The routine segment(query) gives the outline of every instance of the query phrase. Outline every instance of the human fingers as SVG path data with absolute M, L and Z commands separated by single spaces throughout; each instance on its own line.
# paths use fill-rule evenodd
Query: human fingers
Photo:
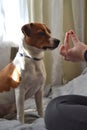
M 70 47 L 69 42 L 70 33 L 68 32 L 66 32 L 64 41 L 64 45 L 67 51 Z
M 67 53 L 64 45 L 61 45 L 60 48 L 60 53 L 62 56 L 66 56 Z
M 74 45 L 75 47 L 78 43 L 79 42 L 80 42 L 78 38 L 72 29 L 71 31 L 70 29 L 69 33 L 71 38 Z

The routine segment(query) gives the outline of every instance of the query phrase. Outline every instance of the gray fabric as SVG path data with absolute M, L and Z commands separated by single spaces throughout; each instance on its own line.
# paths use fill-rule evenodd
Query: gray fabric
M 24 124 L 22 125 L 19 121 L 15 120 L 11 120 L 11 121 L 3 119 L 0 119 L 0 130 L 46 130 L 44 122 L 44 119 L 42 118 L 40 118 L 38 119 L 31 124 Z
M 43 101 L 44 108 L 44 112 L 45 110 L 45 109 L 49 101 L 58 96 L 62 95 L 73 94 L 77 94 L 87 96 L 87 68 L 86 68 L 81 75 L 71 81 L 65 85 L 58 87 L 59 86 L 54 86 L 52 89 L 51 95 L 50 96 L 46 98 L 44 96 L 44 103 Z M 0 119 L 0 130 L 48 130 L 45 127 L 44 118 L 40 118 L 36 119 L 32 124 L 26 124 L 22 125 L 18 122 L 20 121 L 14 120 L 10 120 Z M 26 110 L 27 108 L 31 109 L 31 108 L 35 109 L 36 108 L 33 100 L 35 99 L 30 99 L 25 102 L 25 106 Z

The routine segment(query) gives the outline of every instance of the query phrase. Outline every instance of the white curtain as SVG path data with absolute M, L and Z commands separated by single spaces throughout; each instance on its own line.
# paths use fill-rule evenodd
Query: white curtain
M 84 20 L 85 12 L 85 0 L 72 0 L 72 6 L 73 14 L 74 26 L 75 30 L 78 35 L 78 36 L 82 42 L 83 40 L 84 42 L 84 29 L 85 25 L 84 22 L 85 18 Z
M 64 4 L 64 0 L 53 0 L 51 4 L 52 4 L 51 9 L 52 10 L 51 23 L 52 34 L 61 40 L 62 43 L 63 37 L 65 34 L 66 30 L 64 30 L 67 24 L 68 27 L 67 23 L 65 23 L 65 20 L 66 18 L 68 22 L 69 20 L 69 18 L 72 17 L 72 23 L 73 25 L 69 27 L 66 28 L 69 29 L 67 28 L 72 29 L 74 29 L 80 40 L 84 42 L 84 38 L 85 26 L 85 0 L 81 1 L 83 0 L 71 0 L 73 1 L 66 0 Z M 52 86 L 61 86 L 59 85 L 63 83 L 64 76 L 63 78 L 64 75 L 63 72 L 63 62 L 62 62 L 63 60 L 60 55 L 58 49 L 58 47 L 52 54 L 53 60 L 52 77 Z M 65 12 L 66 16 L 64 16 L 64 11 L 67 11 L 63 9 L 66 8 L 67 4 L 68 4 L 69 1 L 72 8 L 70 8 L 69 7 L 68 12 L 70 11 L 71 13 L 69 17 Z M 82 70 L 86 67 L 86 63 L 81 63 L 80 65 Z M 73 71 L 73 70 L 74 69 L 70 70 Z M 66 5 L 64 5 L 65 3 Z M 71 69 L 71 66 L 70 67 Z
M 84 0 L 72 0 L 72 4 L 73 18 L 75 31 L 78 35 L 79 39 L 84 42 L 84 41 L 85 36 L 84 38 L 85 33 L 84 35 L 85 31 L 85 7 L 86 1 Z M 81 63 L 82 71 L 84 68 L 85 66 L 86 68 L 86 63 Z
M 45 1 L 41 0 L 27 0 L 28 4 L 28 6 L 29 12 L 28 10 L 29 16 L 29 22 L 34 22 L 35 21 L 39 22 L 43 22 L 43 2 Z
M 21 36 L 21 29 L 20 29 L 22 25 L 26 22 L 28 22 L 28 15 L 27 4 L 27 0 L 0 0 L 0 41 L 4 42 L 5 41 L 9 41 L 15 43 L 13 44 L 18 44 L 20 40 Z M 9 42 L 5 42 L 5 44 L 7 43 Z
M 51 25 L 52 35 L 57 38 L 60 39 L 61 43 L 62 42 L 63 34 L 63 0 L 53 0 L 51 4 L 52 4 L 51 8 L 52 8 Z M 52 86 L 57 85 L 61 85 L 62 83 L 63 74 L 62 67 L 62 62 L 61 57 L 59 53 L 59 46 L 57 49 L 53 51 L 52 55 L 53 59 L 52 76 Z

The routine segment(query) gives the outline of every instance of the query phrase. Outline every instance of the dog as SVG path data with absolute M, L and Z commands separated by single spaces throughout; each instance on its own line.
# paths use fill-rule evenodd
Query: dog
M 9 91 L 12 89 L 16 90 L 15 91 L 15 97 L 17 113 L 17 119 L 22 123 L 24 123 L 24 102 L 25 96 L 27 93 L 28 97 L 30 97 L 34 95 L 35 95 L 35 99 L 38 113 L 42 118 L 43 114 L 42 105 L 43 89 L 45 84 L 46 78 L 46 73 L 43 61 L 44 55 L 44 51 L 48 49 L 52 50 L 58 47 L 60 41 L 58 39 L 54 38 L 51 37 L 51 32 L 49 28 L 44 24 L 40 23 L 31 23 L 23 25 L 21 29 L 24 36 L 23 39 L 22 43 L 20 44 L 19 49 L 15 57 L 12 62 L 8 64 L 5 68 L 1 70 L 0 75 L 0 92 Z

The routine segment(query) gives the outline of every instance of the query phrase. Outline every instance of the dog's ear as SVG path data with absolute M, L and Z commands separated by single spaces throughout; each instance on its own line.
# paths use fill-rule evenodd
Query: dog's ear
M 26 37 L 26 34 L 29 38 L 31 35 L 30 25 L 29 24 L 25 24 L 27 25 L 22 26 L 21 30 L 22 30 L 23 33 Z

